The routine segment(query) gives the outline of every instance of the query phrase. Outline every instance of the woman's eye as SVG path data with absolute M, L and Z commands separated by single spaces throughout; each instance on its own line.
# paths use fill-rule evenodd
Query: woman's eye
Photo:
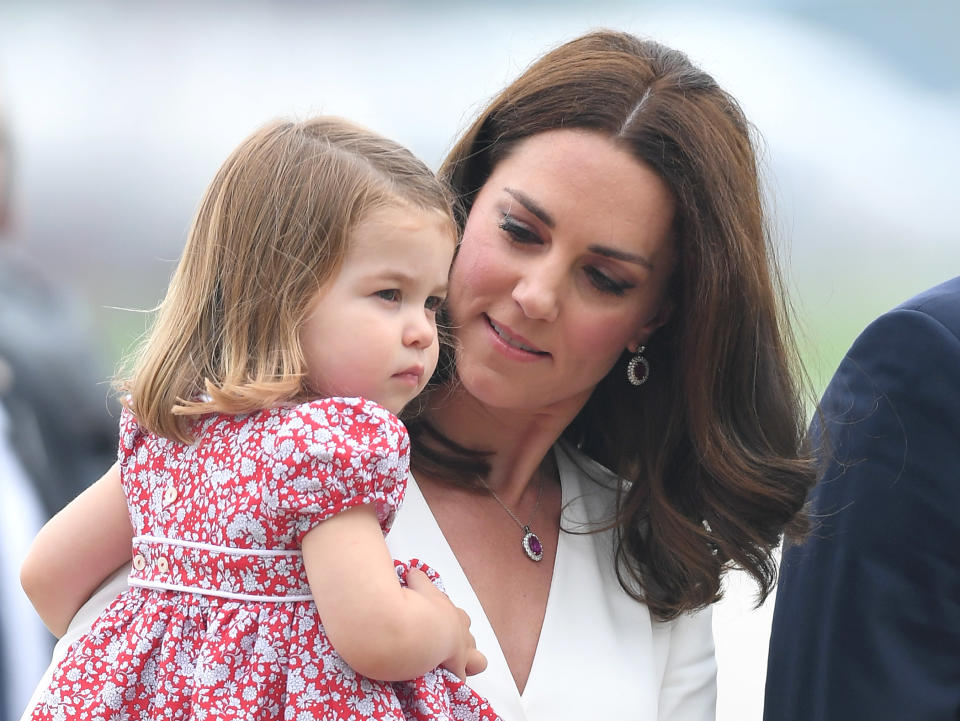
M 425 308 L 429 311 L 434 312 L 438 311 L 442 305 L 445 299 L 441 297 L 437 296 L 429 296 L 426 300 L 425 304 Z
M 517 221 L 507 213 L 503 213 L 498 227 L 509 235 L 512 241 L 519 244 L 539 244 L 542 242 L 537 234 Z
M 386 289 L 375 292 L 375 295 L 380 298 L 389 302 L 399 302 L 401 299 L 401 293 L 399 289 Z
M 600 270 L 591 266 L 586 266 L 585 272 L 593 286 L 601 292 L 619 296 L 623 295 L 626 291 L 634 286 L 629 283 L 620 282 L 615 280 Z

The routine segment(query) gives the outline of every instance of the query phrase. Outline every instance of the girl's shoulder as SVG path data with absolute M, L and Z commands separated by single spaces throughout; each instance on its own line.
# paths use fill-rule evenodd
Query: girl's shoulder
M 334 449 L 367 455 L 387 455 L 406 452 L 409 447 L 409 437 L 405 427 L 396 415 L 373 401 L 357 397 L 328 397 L 290 406 L 281 406 L 241 415 L 212 413 L 196 418 L 194 446 L 215 444 L 246 447 L 252 445 L 259 446 L 269 456 L 328 456 Z M 165 452 L 167 446 L 178 447 L 182 445 L 177 441 L 155 437 L 138 423 L 134 409 L 124 406 L 120 420 L 119 456 L 121 460 L 137 451 L 147 439 L 154 450 Z
M 258 451 L 261 464 L 267 467 L 265 498 L 270 509 L 280 519 L 292 519 L 297 529 L 297 541 L 315 524 L 335 513 L 363 502 L 374 506 L 382 528 L 387 531 L 404 494 L 409 464 L 409 438 L 403 425 L 393 414 L 376 404 L 361 398 L 333 397 L 272 410 L 266 414 L 262 427 L 270 426 L 268 431 L 260 433 Z
M 271 410 L 263 422 L 269 435 L 274 439 L 273 447 L 287 451 L 295 450 L 311 455 L 327 456 L 328 450 L 337 449 L 375 455 L 407 451 L 409 439 L 405 426 L 395 415 L 375 402 L 360 397 L 329 397 Z
M 290 427 L 309 426 L 328 429 L 335 434 L 364 434 L 406 436 L 406 429 L 398 417 L 385 408 L 373 401 L 358 397 L 328 397 L 309 401 L 295 406 L 279 408 L 277 414 L 277 420 L 283 425 Z

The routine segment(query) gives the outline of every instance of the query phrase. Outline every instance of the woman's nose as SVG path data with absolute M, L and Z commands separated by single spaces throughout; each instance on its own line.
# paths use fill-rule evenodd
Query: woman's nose
M 430 346 L 436 338 L 437 333 L 435 323 L 422 309 L 414 309 L 409 315 L 404 325 L 403 336 L 403 345 L 421 348 L 426 348 Z
M 555 321 L 558 315 L 559 305 L 558 299 L 561 280 L 555 270 L 547 266 L 533 268 L 519 279 L 515 285 L 512 296 L 521 308 L 526 316 L 532 319 L 548 321 Z

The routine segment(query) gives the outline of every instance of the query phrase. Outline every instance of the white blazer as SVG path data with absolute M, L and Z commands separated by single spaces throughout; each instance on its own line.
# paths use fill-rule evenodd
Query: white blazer
M 562 487 L 562 527 L 546 611 L 535 657 L 524 692 L 519 694 L 495 634 L 474 592 L 440 530 L 414 479 L 409 477 L 406 497 L 387 540 L 393 556 L 401 560 L 418 557 L 438 571 L 453 602 L 469 614 L 477 646 L 488 658 L 488 669 L 468 679 L 468 683 L 488 700 L 505 721 L 589 721 L 595 719 L 682 721 L 711 721 L 715 718 L 716 674 L 710 609 L 669 622 L 652 621 L 646 606 L 632 599 L 620 586 L 614 569 L 612 532 L 572 533 L 600 525 L 612 516 L 615 478 L 603 467 L 572 449 L 558 444 L 556 456 Z M 587 478 L 587 474 L 604 482 L 605 487 Z
M 710 609 L 666 622 L 653 621 L 645 605 L 632 599 L 619 585 L 613 565 L 613 533 L 575 533 L 603 523 L 612 513 L 614 477 L 599 465 L 574 450 L 558 445 L 555 452 L 562 486 L 563 514 L 552 582 L 537 650 L 524 693 L 519 694 L 491 625 L 412 476 L 408 478 L 407 493 L 387 540 L 394 557 L 403 560 L 417 557 L 438 571 L 453 602 L 469 613 L 478 647 L 488 658 L 488 669 L 469 679 L 469 684 L 487 698 L 505 721 L 586 721 L 597 719 L 652 721 L 711 721 L 715 720 L 716 676 Z M 31 702 L 30 709 L 48 683 L 54 667 L 72 642 L 88 629 L 94 618 L 126 585 L 127 569 L 121 569 L 82 607 L 54 651 L 54 659 Z

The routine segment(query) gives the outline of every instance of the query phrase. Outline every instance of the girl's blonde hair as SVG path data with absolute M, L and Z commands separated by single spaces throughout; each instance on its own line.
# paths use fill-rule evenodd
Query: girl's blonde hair
M 301 122 L 275 121 L 245 139 L 220 168 L 203 197 L 179 263 L 147 338 L 128 362 L 119 384 L 142 426 L 156 434 L 190 443 L 192 439 L 190 417 L 209 412 L 244 413 L 280 404 L 301 402 L 312 397 L 305 384 L 305 364 L 299 341 L 299 330 L 319 289 L 338 272 L 347 251 L 351 230 L 373 210 L 397 204 L 449 215 L 451 237 L 455 234 L 449 194 L 428 167 L 402 146 L 340 118 L 320 117 Z

